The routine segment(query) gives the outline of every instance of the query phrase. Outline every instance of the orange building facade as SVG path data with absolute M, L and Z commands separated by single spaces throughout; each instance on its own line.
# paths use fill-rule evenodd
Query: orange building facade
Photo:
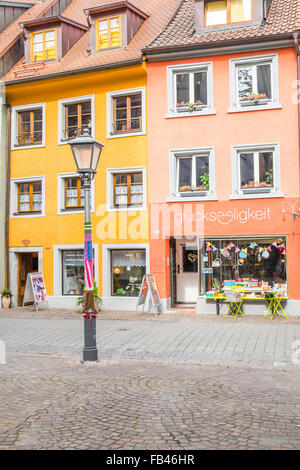
M 226 39 L 218 42 L 218 48 L 201 43 L 201 35 L 196 38 L 197 45 L 180 42 L 188 32 L 182 25 L 184 16 L 201 14 L 190 11 L 191 2 L 183 2 L 163 32 L 144 52 L 147 58 L 149 153 L 148 173 L 150 232 L 150 268 L 155 275 L 165 309 L 175 306 L 196 306 L 198 313 L 216 312 L 214 298 L 222 287 L 239 286 L 246 292 L 244 305 L 245 313 L 263 313 L 263 297 L 269 290 L 287 298 L 285 311 L 290 314 L 298 314 L 300 302 L 299 265 L 300 261 L 299 228 L 300 191 L 299 166 L 299 129 L 297 87 L 297 44 L 291 36 L 284 43 L 278 38 L 247 40 L 248 31 L 240 41 Z M 170 44 L 170 38 L 175 30 L 178 37 Z M 275 6 L 267 15 L 276 15 Z M 206 27 L 206 33 L 213 37 L 216 32 L 208 32 Z

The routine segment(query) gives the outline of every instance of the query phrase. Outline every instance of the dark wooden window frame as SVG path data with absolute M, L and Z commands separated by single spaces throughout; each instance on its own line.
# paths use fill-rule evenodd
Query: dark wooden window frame
M 31 213 L 41 213 L 43 209 L 38 210 L 34 210 L 33 207 L 33 194 L 43 194 L 42 189 L 42 181 L 35 181 L 31 182 L 22 182 L 18 183 L 18 201 L 17 212 L 18 214 Z M 20 193 L 20 188 L 22 184 L 28 184 L 29 186 L 29 199 L 30 208 L 28 211 L 22 210 L 20 210 L 20 194 L 28 194 L 28 193 Z M 37 192 L 33 193 L 33 185 L 36 184 L 40 184 L 41 186 L 41 190 Z
M 141 172 L 134 172 L 130 173 L 117 173 L 113 175 L 113 191 L 114 191 L 113 195 L 114 207 L 120 207 L 124 206 L 120 204 L 116 204 L 116 187 L 119 186 L 126 186 L 127 188 L 127 202 L 126 206 L 140 206 L 143 204 L 143 200 L 142 202 L 135 203 L 131 202 L 131 176 L 135 174 L 140 174 L 142 177 L 142 182 L 140 183 L 143 187 L 144 184 L 143 179 L 143 173 Z M 116 184 L 116 177 L 119 176 L 126 176 L 127 178 L 127 182 L 122 184 Z M 142 194 L 143 196 L 143 189 L 142 192 L 136 193 L 133 194 L 138 195 Z

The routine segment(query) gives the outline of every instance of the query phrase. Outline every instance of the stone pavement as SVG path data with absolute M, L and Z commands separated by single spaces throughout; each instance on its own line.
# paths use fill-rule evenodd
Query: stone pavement
M 291 365 L 296 352 L 297 343 L 300 339 L 300 318 L 289 319 L 277 318 L 273 320 L 247 317 L 236 319 L 215 315 L 195 316 L 162 315 L 156 319 L 154 315 L 146 316 L 135 316 L 132 312 L 119 317 L 117 313 L 111 314 L 114 320 L 110 320 L 109 313 L 99 316 L 97 323 L 97 336 L 100 359 L 130 359 L 171 362 L 200 363 L 244 363 L 257 366 Z M 74 316 L 73 312 L 64 313 L 62 319 L 57 316 L 49 317 L 49 312 L 36 314 L 29 311 L 22 314 L 18 311 L 10 316 L 2 311 L 0 315 L 0 340 L 5 341 L 8 353 L 15 352 L 73 355 L 80 356 L 82 352 L 83 334 L 83 322 L 80 315 Z
M 103 361 L 98 364 L 82 364 L 73 358 L 12 355 L 5 366 L 0 366 L 1 396 L 0 419 L 0 449 L 108 449 L 131 450 L 148 449 L 157 450 L 164 449 L 183 450 L 206 449 L 300 449 L 300 425 L 299 370 L 267 369 L 206 365 L 176 365 L 123 360 L 119 361 Z
M 234 319 L 221 316 L 164 315 L 156 319 L 154 315 L 138 316 L 118 312 L 101 314 L 97 322 L 97 334 L 100 362 L 81 364 L 83 332 L 83 322 L 78 313 L 65 311 L 33 313 L 16 309 L 5 312 L 0 310 L 0 339 L 6 343 L 7 359 L 6 364 L 0 364 L 0 449 L 153 449 L 193 450 L 198 449 L 300 449 L 300 318 L 286 320 L 278 318 L 272 321 L 258 317 Z

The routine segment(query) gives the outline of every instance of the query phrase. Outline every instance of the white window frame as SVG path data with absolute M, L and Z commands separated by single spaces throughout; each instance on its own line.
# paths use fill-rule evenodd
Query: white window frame
M 283 197 L 281 190 L 280 165 L 280 143 L 268 143 L 266 144 L 240 145 L 232 146 L 232 173 L 233 177 L 232 184 L 232 194 L 229 199 L 245 199 L 262 198 Z M 261 188 L 241 189 L 240 174 L 240 160 L 239 155 L 242 153 L 253 153 L 257 155 L 262 152 L 273 152 L 273 188 Z M 257 172 L 259 169 L 253 170 Z
M 167 200 L 169 202 L 183 201 L 213 200 L 217 199 L 215 191 L 215 172 L 214 151 L 214 147 L 206 147 L 208 148 L 182 149 L 170 150 L 169 156 L 170 174 L 170 194 Z M 195 191 L 178 192 L 178 159 L 188 157 L 200 157 L 203 156 L 209 156 L 209 168 L 210 188 L 206 191 Z M 193 168 L 195 165 L 196 160 L 194 158 Z
M 10 179 L 10 218 L 21 218 L 44 217 L 45 215 L 45 176 L 36 176 L 38 177 L 15 178 Z M 41 181 L 42 187 L 42 208 L 40 213 L 18 213 L 18 185 L 24 183 L 33 183 Z
M 46 103 L 45 102 L 41 103 L 37 103 L 25 105 L 16 106 L 12 107 L 11 112 L 11 150 L 30 149 L 45 147 L 45 137 L 46 107 Z M 42 109 L 42 143 L 36 145 L 32 144 L 28 145 L 18 145 L 17 141 L 18 133 L 18 113 L 25 111 L 33 111 L 38 109 Z
M 216 114 L 213 103 L 213 67 L 212 62 L 202 62 L 204 63 L 181 64 L 177 65 L 167 66 L 168 111 L 165 117 L 167 118 L 182 117 L 188 117 L 212 114 Z M 202 72 L 207 71 L 207 105 L 195 110 L 191 112 L 177 112 L 176 107 L 176 99 L 177 95 L 176 84 L 176 75 L 186 73 L 193 74 L 198 72 Z M 194 95 L 194 91 L 193 80 L 189 80 L 190 93 L 190 97 Z
M 65 179 L 70 178 L 74 178 L 79 176 L 78 173 L 62 173 L 57 175 L 57 215 L 84 213 L 84 208 L 80 209 L 65 208 Z M 91 212 L 95 212 L 95 181 L 93 177 L 91 184 Z
M 73 139 L 65 140 L 63 137 L 63 132 L 65 125 L 65 105 L 75 104 L 79 104 L 87 101 L 91 101 L 91 137 L 95 138 L 95 95 L 87 95 L 83 96 L 64 99 L 58 101 L 58 145 L 69 144 Z
M 69 298 L 74 299 L 74 304 L 75 306 L 75 301 L 78 297 L 78 295 L 64 295 L 62 288 L 63 271 L 62 264 L 62 252 L 72 250 L 84 250 L 84 245 L 77 244 L 75 245 L 53 245 L 53 271 L 55 274 L 53 281 L 53 286 L 54 296 L 61 296 L 64 298 Z M 94 257 L 94 264 L 95 268 L 94 275 L 94 279 L 99 287 L 99 253 L 98 244 L 93 243 Z
M 244 112 L 260 110 L 275 109 L 281 109 L 282 107 L 279 101 L 278 65 L 278 54 L 267 54 L 269 55 L 264 55 L 230 59 L 230 87 L 231 103 L 228 112 Z M 257 65 L 266 65 L 271 64 L 271 80 L 272 100 L 264 100 L 260 103 L 247 105 L 242 106 L 239 99 L 238 86 L 238 68 L 244 66 L 250 66 L 254 67 L 255 72 L 253 75 L 253 90 L 257 85 Z
M 147 199 L 146 176 L 146 167 L 125 167 L 127 168 L 107 169 L 106 172 L 106 209 L 108 212 L 113 211 L 121 212 L 124 211 L 135 211 L 135 212 L 147 210 Z M 135 173 L 138 172 L 142 172 L 143 196 L 143 201 L 141 206 L 114 207 L 114 175 L 119 174 L 124 174 Z
M 106 93 L 107 103 L 107 139 L 121 138 L 123 137 L 145 135 L 146 133 L 146 87 L 140 87 L 136 88 L 129 89 L 110 92 Z M 136 132 L 116 133 L 113 132 L 113 124 L 114 116 L 113 103 L 113 99 L 118 97 L 130 95 L 134 95 L 141 94 L 142 102 L 142 126 L 141 130 Z
M 149 243 L 124 244 L 102 244 L 102 267 L 103 289 L 103 297 L 108 297 L 112 299 L 121 299 L 122 302 L 130 302 L 130 296 L 126 297 L 127 296 L 113 296 L 111 293 L 111 286 L 112 282 L 111 275 L 111 250 L 135 250 L 146 249 L 146 273 L 150 273 L 150 262 Z M 107 275 L 107 270 L 109 266 L 109 275 Z M 134 297 L 135 303 L 138 297 Z

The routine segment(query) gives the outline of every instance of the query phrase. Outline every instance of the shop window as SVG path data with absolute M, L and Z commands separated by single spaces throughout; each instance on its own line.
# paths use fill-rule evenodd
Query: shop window
M 19 111 L 17 114 L 17 146 L 34 145 L 41 145 L 43 138 L 43 112 L 42 107 L 38 109 Z
M 133 206 L 140 207 L 143 203 L 143 175 L 141 171 L 136 173 L 120 174 L 114 174 L 114 207 L 124 207 Z
M 205 8 L 205 24 L 207 27 L 212 26 L 216 26 L 234 23 L 248 22 L 252 20 L 252 0 L 223 0 L 221 1 L 206 1 Z
M 62 270 L 63 274 L 62 279 L 62 295 L 82 295 L 84 290 L 84 250 L 62 250 Z
M 79 208 L 83 208 L 84 206 L 84 189 L 81 182 L 80 178 L 76 177 L 73 177 L 69 178 L 65 178 L 65 209 Z
M 97 21 L 96 32 L 97 30 L 97 50 L 108 49 L 112 48 L 121 47 L 121 17 L 112 17 L 114 18 L 109 18 Z
M 86 128 L 91 136 L 91 101 L 85 101 L 87 102 L 72 103 L 64 105 L 64 122 L 65 124 L 63 132 L 63 140 L 69 140 L 82 135 Z
M 138 296 L 143 277 L 146 273 L 146 251 L 142 249 L 138 250 L 131 249 L 129 250 L 113 250 L 111 252 L 111 268 L 112 290 L 112 295 L 117 296 L 130 296 L 134 297 Z
M 279 149 L 278 145 L 273 147 L 271 146 L 247 148 L 240 148 L 235 149 L 234 158 L 234 168 L 236 176 L 236 180 L 234 183 L 236 192 L 244 196 L 251 195 L 271 195 L 279 192 L 280 178 Z
M 273 107 L 281 107 L 279 103 L 278 80 L 278 62 L 277 55 L 270 55 L 266 56 L 259 56 L 242 59 L 231 59 L 231 104 L 232 108 L 238 108 L 241 110 L 248 111 L 258 109 L 263 109 Z
M 168 94 L 169 98 L 168 109 L 168 113 L 167 117 L 172 117 L 172 115 L 189 116 L 207 113 L 214 113 L 213 106 L 212 79 L 212 67 L 211 63 L 201 63 L 197 64 L 193 64 L 170 66 L 168 68 Z
M 36 181 L 34 182 L 18 183 L 18 214 L 29 213 L 41 213 L 42 209 L 42 181 Z
M 227 286 L 240 286 L 246 296 L 253 298 L 262 298 L 264 293 L 273 290 L 283 293 L 281 294 L 287 296 L 287 281 L 286 270 L 287 254 L 286 241 L 283 236 L 282 238 L 226 239 L 209 239 L 205 241 L 199 253 L 200 264 L 200 291 L 202 296 L 208 292 L 212 293 Z
M 50 30 L 48 31 L 44 31 L 31 34 L 31 62 L 49 61 L 57 59 L 57 49 L 56 30 Z

